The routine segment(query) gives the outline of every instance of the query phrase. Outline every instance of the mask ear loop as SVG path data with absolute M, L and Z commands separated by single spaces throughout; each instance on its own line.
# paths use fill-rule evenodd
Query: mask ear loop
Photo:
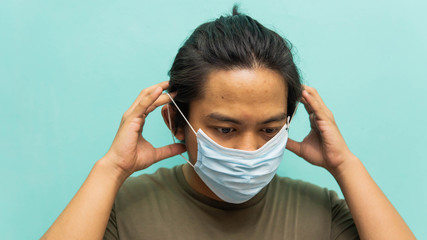
M 287 121 L 287 126 L 288 124 L 287 128 L 289 129 L 290 124 L 294 118 L 294 117 L 296 113 L 300 102 L 298 101 L 294 111 L 292 115 L 292 117 L 288 116 Z
M 193 128 L 182 112 L 177 105 L 173 99 L 169 94 L 170 93 L 166 93 L 169 97 L 182 116 L 187 123 L 190 127 L 194 133 L 196 135 L 197 135 L 196 131 Z
M 192 127 L 182 113 L 172 98 L 169 94 L 170 93 L 166 93 L 175 105 L 176 107 L 182 115 L 189 125 L 195 134 L 197 135 L 193 128 Z M 170 130 L 172 131 L 172 127 L 170 115 L 169 104 L 167 106 L 168 118 Z M 194 168 L 194 166 L 185 156 L 180 153 L 179 155 L 186 160 L 187 163 Z M 172 132 L 171 133 L 172 139 L 174 143 L 176 143 L 175 138 Z

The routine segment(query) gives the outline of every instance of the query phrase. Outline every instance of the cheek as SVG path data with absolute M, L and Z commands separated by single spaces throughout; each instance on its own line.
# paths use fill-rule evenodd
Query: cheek
M 189 159 L 191 163 L 195 164 L 197 160 L 197 138 L 192 130 L 188 128 L 186 128 L 185 135 L 185 142 Z

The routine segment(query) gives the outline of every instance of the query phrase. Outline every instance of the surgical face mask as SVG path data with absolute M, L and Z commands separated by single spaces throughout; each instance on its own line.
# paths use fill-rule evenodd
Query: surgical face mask
M 273 178 L 282 160 L 288 138 L 289 116 L 287 122 L 277 134 L 260 148 L 254 151 L 248 151 L 224 147 L 215 142 L 200 129 L 196 132 L 176 104 L 170 95 L 168 94 L 171 100 L 197 137 L 198 150 L 197 155 L 197 161 L 194 165 L 186 158 L 181 154 L 182 157 L 193 167 L 195 171 L 205 184 L 221 199 L 227 202 L 238 204 L 249 200 L 262 190 Z M 169 125 L 171 123 L 168 105 Z

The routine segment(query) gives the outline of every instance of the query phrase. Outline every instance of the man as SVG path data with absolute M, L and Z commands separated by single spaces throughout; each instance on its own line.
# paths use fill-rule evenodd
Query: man
M 286 40 L 249 17 L 238 13 L 235 7 L 232 16 L 223 17 L 198 27 L 180 49 L 170 71 L 170 81 L 161 83 L 143 90 L 123 116 L 118 132 L 108 153 L 96 163 L 82 187 L 45 235 L 44 238 L 89 239 L 217 239 L 353 239 L 359 237 L 369 239 L 414 239 L 413 235 L 402 219 L 369 175 L 358 158 L 351 153 L 340 133 L 332 115 L 314 88 L 302 86 Z M 306 160 L 329 171 L 338 182 L 345 197 L 345 201 L 337 199 L 336 194 L 311 184 L 279 177 L 275 173 L 286 148 Z M 162 114 L 174 137 L 183 142 L 156 149 L 141 136 L 146 116 L 163 104 Z M 302 102 L 310 117 L 311 131 L 301 143 L 288 139 L 287 132 L 298 101 Z M 134 172 L 145 168 L 160 160 L 179 154 L 188 151 L 187 164 L 168 169 L 159 169 L 155 174 L 126 179 Z M 170 94 L 161 94 L 167 88 Z

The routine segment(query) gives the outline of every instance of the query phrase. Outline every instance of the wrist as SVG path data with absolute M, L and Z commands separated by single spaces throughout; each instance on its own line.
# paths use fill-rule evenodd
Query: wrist
M 334 177 L 334 178 L 338 180 L 339 179 L 349 171 L 351 171 L 351 169 L 354 169 L 357 165 L 361 164 L 360 160 L 354 155 L 351 153 L 348 154 L 343 157 L 342 163 L 337 166 L 328 170 Z
M 106 155 L 100 159 L 96 162 L 94 168 L 97 168 L 101 170 L 107 174 L 112 178 L 115 179 L 120 185 L 132 174 L 130 174 L 115 166 L 113 161 L 110 157 Z

